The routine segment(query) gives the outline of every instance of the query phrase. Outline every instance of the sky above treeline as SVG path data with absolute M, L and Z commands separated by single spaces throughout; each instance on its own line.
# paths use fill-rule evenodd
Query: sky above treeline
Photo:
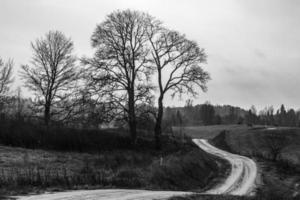
M 187 38 L 196 41 L 200 47 L 204 48 L 208 56 L 208 62 L 203 66 L 211 75 L 212 79 L 208 84 L 208 91 L 200 94 L 198 98 L 193 101 L 195 105 L 209 100 L 213 104 L 228 104 L 248 108 L 253 104 L 259 109 L 272 105 L 277 109 L 280 104 L 284 104 L 289 108 L 300 108 L 300 51 L 300 1 L 296 0 L 22 0 L 0 0 L 0 56 L 5 60 L 13 57 L 15 64 L 15 88 L 22 85 L 22 81 L 17 77 L 21 64 L 29 64 L 32 54 L 29 43 L 42 36 L 50 30 L 60 30 L 67 36 L 71 37 L 75 46 L 75 52 L 78 57 L 87 56 L 92 56 L 94 51 L 91 47 L 90 37 L 96 26 L 104 20 L 106 15 L 118 9 L 131 9 L 144 11 L 164 22 L 167 27 L 186 34 Z M 185 104 L 185 100 L 190 97 L 179 99 L 166 98 L 166 105 L 173 106 L 180 106 Z M 25 89 L 24 96 L 29 95 Z

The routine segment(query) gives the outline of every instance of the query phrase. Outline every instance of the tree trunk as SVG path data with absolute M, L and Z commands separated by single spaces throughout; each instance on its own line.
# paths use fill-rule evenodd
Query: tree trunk
M 129 125 L 131 136 L 133 146 L 134 145 L 136 145 L 137 139 L 136 123 L 136 120 L 132 119 L 133 120 L 129 121 Z
M 129 105 L 129 111 L 128 115 L 129 113 L 128 119 L 129 117 L 129 126 L 132 142 L 134 146 L 136 143 L 137 138 L 136 123 L 135 107 L 134 96 L 134 91 L 131 91 L 129 94 L 129 99 L 128 97 L 129 101 L 128 103 Z
M 48 103 L 45 104 L 44 117 L 44 121 L 46 126 L 48 127 L 49 126 L 50 118 L 50 104 Z
M 155 139 L 156 149 L 159 150 L 161 149 L 161 141 L 162 127 L 163 111 L 163 98 L 161 95 L 158 100 L 158 113 L 156 118 L 155 131 L 154 129 L 155 133 Z

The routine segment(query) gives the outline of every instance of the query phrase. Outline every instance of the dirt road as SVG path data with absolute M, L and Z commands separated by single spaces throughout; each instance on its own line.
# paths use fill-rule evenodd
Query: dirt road
M 193 142 L 198 146 L 209 153 L 226 159 L 230 162 L 231 166 L 231 171 L 229 175 L 226 180 L 208 191 L 205 192 L 205 194 L 221 194 L 244 195 L 249 195 L 252 193 L 255 186 L 255 181 L 257 174 L 257 167 L 254 161 L 246 157 L 230 153 L 219 149 L 209 144 L 207 140 L 201 139 L 193 139 Z M 25 196 L 19 196 L 18 199 L 23 200 L 140 200 L 167 199 L 173 196 L 180 196 L 192 194 L 191 192 L 167 191 L 158 191 L 138 190 L 116 189 L 101 189 L 99 190 L 86 190 L 72 191 L 53 193 L 39 195 Z
M 214 188 L 204 193 L 211 194 L 222 194 L 243 195 L 251 195 L 255 187 L 255 180 L 257 176 L 257 167 L 255 162 L 249 158 L 235 154 L 230 153 L 217 148 L 209 144 L 207 140 L 199 139 L 193 139 L 194 142 L 201 148 L 207 152 L 212 154 L 223 158 L 229 161 L 231 165 L 231 172 L 225 181 L 221 183 Z
M 25 200 L 149 200 L 158 199 L 162 200 L 167 199 L 173 196 L 179 196 L 191 194 L 190 192 L 163 191 L 156 191 L 140 190 L 118 189 L 102 189 L 98 190 L 82 190 L 66 192 L 60 192 L 51 194 L 35 195 L 26 197 L 22 197 L 18 199 Z

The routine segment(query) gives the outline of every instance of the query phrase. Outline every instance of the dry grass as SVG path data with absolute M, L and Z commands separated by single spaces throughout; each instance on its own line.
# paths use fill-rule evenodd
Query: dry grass
M 114 186 L 138 187 L 142 185 L 143 178 L 138 176 L 141 170 L 146 166 L 150 165 L 152 161 L 156 159 L 155 155 L 134 152 L 129 150 L 125 151 L 116 151 L 104 152 L 100 154 L 76 153 L 65 153 L 53 151 L 33 150 L 0 146 L 0 183 L 2 193 L 26 192 L 34 192 L 48 188 L 56 190 L 75 188 L 108 187 Z M 134 174 L 137 174 L 135 179 Z

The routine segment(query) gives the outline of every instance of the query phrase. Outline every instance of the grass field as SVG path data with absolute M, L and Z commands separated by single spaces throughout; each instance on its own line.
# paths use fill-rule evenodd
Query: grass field
M 175 135 L 182 134 L 184 134 L 190 137 L 195 138 L 211 139 L 218 135 L 222 130 L 229 130 L 236 133 L 237 132 L 243 132 L 249 129 L 249 127 L 245 125 L 213 125 L 209 126 L 197 126 L 179 127 L 173 127 L 173 131 Z

